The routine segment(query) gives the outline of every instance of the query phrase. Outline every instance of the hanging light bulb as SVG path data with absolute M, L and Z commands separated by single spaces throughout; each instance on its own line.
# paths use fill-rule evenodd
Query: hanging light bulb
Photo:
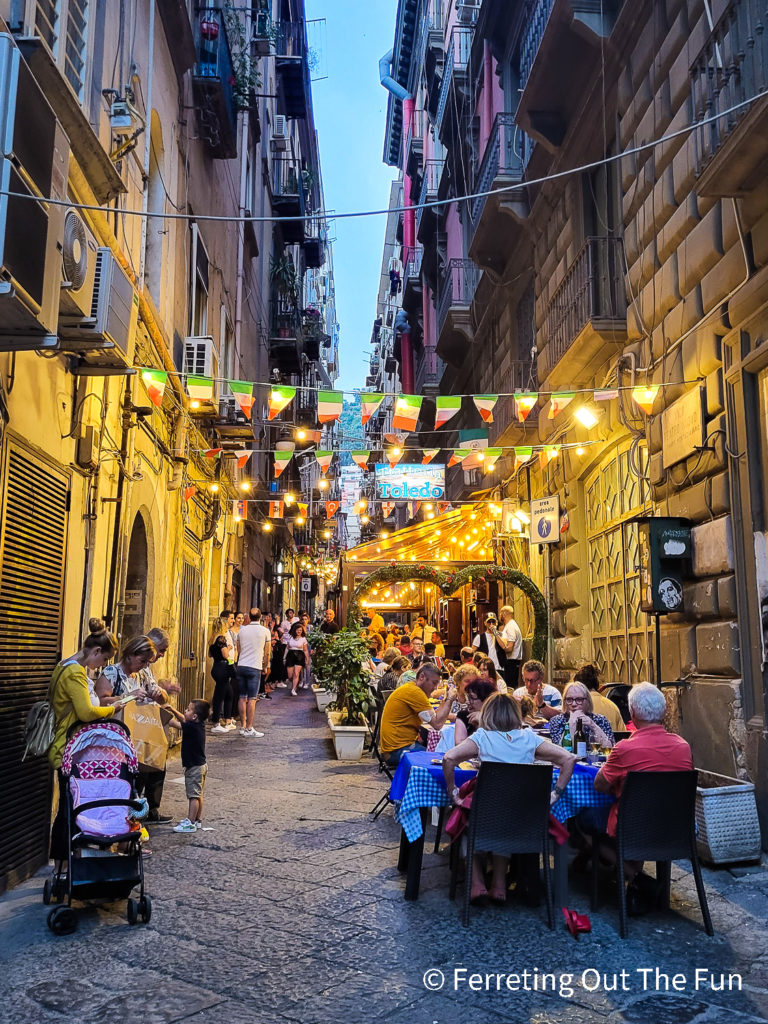
M 305 518 L 301 515 L 297 516 L 297 517 L 295 521 L 298 526 L 302 526 L 305 522 Z
M 307 434 L 306 429 L 302 428 L 298 428 L 296 432 L 296 436 L 297 440 L 302 441 L 306 439 Z
M 429 502 L 428 502 L 426 503 L 425 503 L 424 507 L 426 511 L 432 511 L 434 506 L 433 507 L 433 503 Z
M 332 534 L 330 530 L 325 530 L 324 529 L 323 534 L 324 539 L 328 540 L 331 538 Z
M 582 456 L 586 453 L 584 447 L 580 446 L 576 448 L 576 455 L 578 456 Z
M 200 401 L 195 399 L 190 402 L 190 409 L 192 410 L 196 410 L 200 409 Z
M 368 515 L 362 515 L 361 518 L 361 524 L 365 525 L 369 523 L 370 520 Z
M 210 492 L 216 494 L 219 490 L 219 484 L 215 482 L 211 483 L 209 488 Z
M 379 536 L 383 539 L 387 539 L 389 535 L 387 530 L 382 530 Z
M 271 523 L 269 522 L 265 522 L 262 524 L 262 528 L 263 532 L 268 533 L 272 531 L 273 527 Z
M 589 429 L 593 428 L 598 423 L 598 417 L 595 411 L 588 406 L 582 406 L 574 412 L 575 418 L 584 426 Z
M 295 500 L 295 496 L 291 492 L 287 492 L 284 497 L 284 501 L 286 506 L 290 506 Z
M 390 457 L 394 458 L 399 457 L 402 453 L 401 447 L 394 445 L 389 451 Z
M 252 486 L 250 481 L 242 481 L 239 486 L 241 491 L 246 492 L 250 491 Z

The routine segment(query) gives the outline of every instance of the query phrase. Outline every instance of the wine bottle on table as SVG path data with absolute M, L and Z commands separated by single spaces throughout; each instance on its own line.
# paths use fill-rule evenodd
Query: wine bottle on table
M 573 752 L 579 757 L 586 757 L 588 749 L 588 741 L 586 731 L 583 724 L 583 719 L 579 717 L 575 730 L 573 740 Z

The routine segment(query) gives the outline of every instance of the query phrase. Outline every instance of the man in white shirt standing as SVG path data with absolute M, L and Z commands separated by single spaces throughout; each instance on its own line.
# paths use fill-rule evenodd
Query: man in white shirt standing
M 514 619 L 514 612 L 512 606 L 503 606 L 499 613 L 501 625 L 501 631 L 496 633 L 496 639 L 506 656 L 506 662 L 504 668 L 504 677 L 509 689 L 514 689 L 518 685 L 520 663 L 522 659 L 523 643 L 521 629 Z
M 484 632 L 476 635 L 472 643 L 472 647 L 480 651 L 491 660 L 499 674 L 504 675 L 504 668 L 506 661 L 506 655 L 497 638 L 497 619 L 494 613 L 490 613 L 485 616 L 484 627 Z
M 239 699 L 240 735 L 248 737 L 263 737 L 264 733 L 256 731 L 253 725 L 255 707 L 260 687 L 262 672 L 268 667 L 271 648 L 271 635 L 269 630 L 261 624 L 261 611 L 257 608 L 251 608 L 249 622 L 240 628 L 237 639 L 239 654 L 237 664 L 237 674 L 239 689 Z
M 294 620 L 294 613 L 293 609 L 289 608 L 285 612 L 285 617 L 278 627 L 279 629 L 281 639 L 283 643 L 286 643 L 292 625 Z

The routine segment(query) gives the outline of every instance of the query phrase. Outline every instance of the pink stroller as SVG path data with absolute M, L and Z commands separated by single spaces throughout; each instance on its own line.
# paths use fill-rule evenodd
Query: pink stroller
M 69 840 L 66 878 L 59 872 L 45 882 L 43 903 L 66 899 L 66 904 L 55 907 L 48 915 L 48 926 L 56 935 L 69 934 L 77 928 L 77 921 L 72 905 L 72 899 L 127 899 L 127 919 L 133 926 L 139 919 L 148 924 L 151 914 L 151 900 L 145 895 L 140 835 L 135 819 L 143 817 L 147 810 L 146 802 L 137 798 L 135 790 L 138 762 L 127 728 L 120 722 L 109 721 L 78 725 L 72 732 L 63 753 L 61 771 L 68 784 L 66 790 L 66 809 Z M 139 900 L 130 896 L 135 886 L 139 886 Z

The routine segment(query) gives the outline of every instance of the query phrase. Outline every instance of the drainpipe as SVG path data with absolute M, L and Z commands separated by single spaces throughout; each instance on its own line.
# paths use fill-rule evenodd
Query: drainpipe
M 148 51 L 149 57 L 147 70 L 145 122 L 145 144 L 143 168 L 142 214 L 141 227 L 140 264 L 138 277 L 140 288 L 143 288 L 146 260 L 146 250 L 148 227 L 148 219 L 146 215 L 148 210 L 150 165 L 151 159 L 151 122 L 153 95 L 154 40 L 155 30 L 155 0 L 150 0 L 149 9 L 148 42 Z
M 403 204 L 405 208 L 403 223 L 403 246 L 407 260 L 409 254 L 415 246 L 415 212 L 411 204 L 411 179 L 405 172 L 405 142 L 413 120 L 414 98 L 391 75 L 393 52 L 391 49 L 379 62 L 380 83 L 394 96 L 402 101 L 403 179 Z M 401 334 L 401 382 L 404 393 L 413 393 L 413 350 L 410 330 Z
M 241 220 L 238 226 L 238 242 L 236 283 L 234 337 L 233 341 L 235 351 L 239 357 L 243 315 L 243 302 L 245 267 L 245 223 Z M 239 216 L 244 218 L 245 212 L 249 205 L 246 194 L 247 180 L 247 167 L 249 128 L 250 118 L 248 108 L 243 108 L 240 113 L 241 123 Z M 250 9 L 246 5 L 245 16 L 245 39 L 251 39 L 251 18 Z
M 492 54 L 490 44 L 486 41 L 484 45 L 483 59 L 484 65 L 484 82 L 483 101 L 481 112 L 483 122 L 481 131 L 482 137 L 481 154 L 489 140 L 493 124 L 493 71 Z

